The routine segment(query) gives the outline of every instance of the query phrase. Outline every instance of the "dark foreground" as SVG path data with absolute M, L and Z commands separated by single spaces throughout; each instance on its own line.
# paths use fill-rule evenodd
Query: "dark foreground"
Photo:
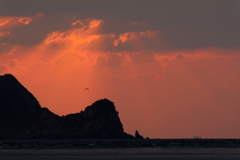
M 84 160 L 133 160 L 157 160 L 161 159 L 166 160 L 210 160 L 214 159 L 225 160 L 240 160 L 240 139 L 150 139 L 148 140 L 0 140 L 0 160 L 75 160 L 79 159 Z
M 0 140 L 0 150 L 3 149 L 65 149 L 63 148 L 70 149 L 84 149 L 93 148 L 97 149 L 104 148 L 157 148 L 155 147 L 162 148 L 217 148 L 240 148 L 240 139 L 124 139 L 85 139 L 65 139 L 57 140 L 55 139 L 51 140 L 47 139 L 41 140 L 37 139 L 37 140 Z
M 38 149 L 40 150 L 32 149 L 28 149 L 0 150 L 0 160 L 81 160 L 140 160 L 198 160 L 240 160 L 240 149 L 226 148 L 200 148 L 196 149 L 192 148 L 173 148 L 169 149 L 157 148 L 136 148 L 108 149 L 103 149 Z

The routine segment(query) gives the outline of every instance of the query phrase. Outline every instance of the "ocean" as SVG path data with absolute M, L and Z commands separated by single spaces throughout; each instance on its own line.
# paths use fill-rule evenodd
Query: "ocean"
M 120 149 L 114 148 L 116 149 L 0 149 L 0 160 L 240 160 L 240 148 L 233 149 L 235 148 L 165 148 L 124 148 Z

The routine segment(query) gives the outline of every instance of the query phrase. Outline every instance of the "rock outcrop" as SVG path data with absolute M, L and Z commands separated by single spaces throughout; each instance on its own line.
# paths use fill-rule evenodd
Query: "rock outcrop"
M 135 135 L 135 139 L 144 139 L 144 137 L 142 135 L 141 136 L 137 130 L 136 129 Z
M 35 97 L 25 88 L 19 83 L 15 77 L 9 74 L 0 77 L 0 139 L 34 139 L 59 138 L 82 138 L 109 139 L 107 138 L 116 139 L 131 139 L 135 137 L 124 132 L 123 126 L 119 118 L 118 113 L 115 108 L 114 103 L 105 98 L 97 101 L 90 106 L 86 107 L 85 110 L 75 114 L 71 114 L 61 117 L 53 113 L 46 108 L 41 108 L 39 103 Z
M 23 86 L 17 80 L 13 75 L 9 74 L 5 74 L 4 76 L 0 76 L 0 104 L 1 108 L 3 108 L 17 111 L 19 110 L 23 110 L 26 112 L 36 111 L 37 110 L 41 108 L 39 103 L 35 97 Z
M 7 74 L 3 76 L 0 76 L 0 137 L 10 138 L 14 137 L 18 138 L 22 137 L 24 131 L 31 122 L 33 113 L 41 109 L 40 105 L 36 98 L 23 86 L 18 81 L 15 77 L 10 74 Z
M 134 137 L 124 132 L 123 126 L 118 116 L 118 113 L 115 108 L 114 103 L 110 101 L 107 99 L 103 99 L 97 101 L 90 106 L 86 107 L 84 111 L 82 111 L 79 113 L 75 114 L 71 114 L 60 118 L 61 119 L 61 123 L 64 128 L 67 132 L 67 135 L 71 136 L 73 138 L 79 137 L 84 138 L 132 138 Z

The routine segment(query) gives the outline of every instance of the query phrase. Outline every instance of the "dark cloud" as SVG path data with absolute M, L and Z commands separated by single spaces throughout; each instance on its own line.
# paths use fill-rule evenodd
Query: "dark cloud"
M 38 44 L 43 41 L 46 36 L 50 33 L 54 31 L 63 31 L 70 28 L 71 27 L 71 23 L 74 19 L 71 16 L 67 15 L 44 15 L 44 14 L 41 16 L 33 19 L 28 25 L 24 25 L 11 29 L 10 28 L 11 34 L 12 35 L 0 38 L 0 43 L 4 43 L 3 42 L 11 44 L 15 44 L 19 45 L 30 46 Z
M 239 30 L 240 26 L 240 10 L 239 12 L 240 2 L 237 0 L 181 0 L 173 0 L 169 1 L 161 0 L 125 0 L 121 1 L 103 0 L 100 1 L 96 0 L 35 0 L 0 0 L 0 16 L 33 16 L 39 13 L 45 13 L 48 20 L 37 21 L 28 26 L 22 26 L 18 29 L 16 29 L 14 38 L 4 39 L 6 41 L 20 43 L 21 38 L 21 44 L 33 44 L 39 42 L 47 33 L 55 28 L 55 30 L 66 29 L 68 24 L 66 20 L 61 20 L 62 15 L 75 16 L 76 19 L 84 19 L 89 18 L 104 19 L 106 22 L 101 31 L 104 33 L 117 33 L 130 32 L 134 30 L 134 28 L 128 27 L 132 22 L 145 22 L 149 23 L 148 30 L 161 30 L 161 38 L 173 49 L 200 48 L 206 47 L 235 48 L 239 48 L 240 34 Z M 146 30 L 146 26 L 135 26 L 135 32 L 136 31 Z M 49 15 L 59 15 L 60 13 L 61 16 L 52 17 Z M 23 35 L 25 35 L 25 39 L 22 40 Z

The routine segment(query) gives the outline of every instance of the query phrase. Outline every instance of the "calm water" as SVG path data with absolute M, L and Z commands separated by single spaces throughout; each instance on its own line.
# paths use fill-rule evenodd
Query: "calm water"
M 221 148 L 219 149 L 216 148 L 212 149 L 189 149 L 185 148 L 181 149 L 173 149 L 151 148 L 148 149 L 144 148 L 138 149 L 55 149 L 27 150 L 0 150 L 0 160 L 160 160 L 217 160 L 215 159 L 222 160 L 240 160 L 240 149 L 232 149 L 234 148 L 226 149 Z

